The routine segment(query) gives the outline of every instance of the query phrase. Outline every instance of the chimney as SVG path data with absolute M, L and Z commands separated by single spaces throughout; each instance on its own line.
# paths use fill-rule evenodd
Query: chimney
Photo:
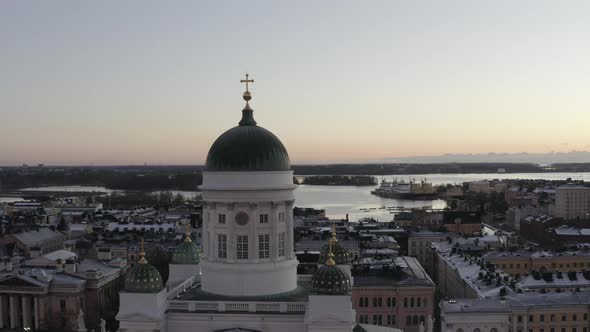
M 61 259 L 58 259 L 56 262 L 56 272 L 63 272 L 63 263 Z
M 78 272 L 78 264 L 74 258 L 66 260 L 65 268 L 65 272 L 67 273 L 74 274 Z
M 30 250 L 30 254 L 31 258 L 35 258 L 41 256 L 42 252 L 42 251 L 40 247 L 31 247 Z

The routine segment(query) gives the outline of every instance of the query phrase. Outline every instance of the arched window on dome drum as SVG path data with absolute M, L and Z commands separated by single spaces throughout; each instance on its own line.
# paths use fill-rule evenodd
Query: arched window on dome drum
M 492 328 L 491 327 L 490 332 L 498 332 L 498 329 L 496 328 Z
M 482 331 L 478 328 L 476 328 L 472 331 L 475 332 L 480 332 Z
M 458 332 L 463 332 L 465 331 L 461 328 L 459 328 L 455 331 Z

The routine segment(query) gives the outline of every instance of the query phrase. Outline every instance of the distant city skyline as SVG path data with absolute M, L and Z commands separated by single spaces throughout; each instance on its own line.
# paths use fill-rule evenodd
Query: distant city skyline
M 552 1 L 502 1 L 490 3 L 463 1 L 428 1 L 408 3 L 385 1 L 366 3 L 349 1 L 303 2 L 271 5 L 263 1 L 231 2 L 216 6 L 212 3 L 184 2 L 106 1 L 87 3 L 60 0 L 51 2 L 9 1 L 0 2 L 0 37 L 3 41 L 0 64 L 0 165 L 38 164 L 71 165 L 203 164 L 210 145 L 217 136 L 239 121 L 244 87 L 239 81 L 247 71 L 251 74 L 252 107 L 258 124 L 273 131 L 284 143 L 294 164 L 351 163 L 407 160 L 432 156 L 507 153 L 545 154 L 552 152 L 590 151 L 590 93 L 590 45 L 588 41 L 590 2 L 572 1 L 565 4 Z

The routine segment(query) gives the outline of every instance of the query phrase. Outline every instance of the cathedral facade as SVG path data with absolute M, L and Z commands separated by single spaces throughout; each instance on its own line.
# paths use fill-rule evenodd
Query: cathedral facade
M 287 150 L 273 133 L 257 125 L 249 104 L 251 96 L 247 86 L 243 98 L 246 102 L 239 124 L 222 134 L 212 145 L 208 154 L 201 187 L 203 200 L 203 237 L 200 257 L 195 257 L 195 246 L 187 232 L 186 241 L 177 247 L 170 269 L 170 279 L 165 288 L 160 278 L 144 257 L 128 276 L 125 290 L 120 293 L 120 310 L 117 316 L 121 332 L 155 331 L 168 332 L 201 331 L 301 332 L 338 331 L 370 331 L 372 326 L 357 326 L 351 302 L 350 268 L 341 267 L 340 247 L 331 242 L 326 246 L 322 264 L 314 275 L 297 275 L 298 262 L 294 253 L 293 218 L 294 190 L 293 175 Z M 379 326 L 379 331 L 393 330 Z M 245 84 L 253 82 L 246 77 Z

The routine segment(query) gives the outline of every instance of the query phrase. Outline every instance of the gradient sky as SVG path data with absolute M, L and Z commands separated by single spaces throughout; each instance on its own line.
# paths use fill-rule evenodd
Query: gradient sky
M 252 107 L 258 124 L 271 130 L 285 143 L 293 163 L 374 161 L 394 157 L 451 153 L 590 151 L 590 1 L 295 1 L 118 1 L 46 1 L 4 0 L 0 4 L 0 165 L 17 165 L 23 163 L 70 164 L 203 164 L 208 148 L 219 134 L 238 123 L 243 105 L 239 80 L 247 70 L 254 78 Z

